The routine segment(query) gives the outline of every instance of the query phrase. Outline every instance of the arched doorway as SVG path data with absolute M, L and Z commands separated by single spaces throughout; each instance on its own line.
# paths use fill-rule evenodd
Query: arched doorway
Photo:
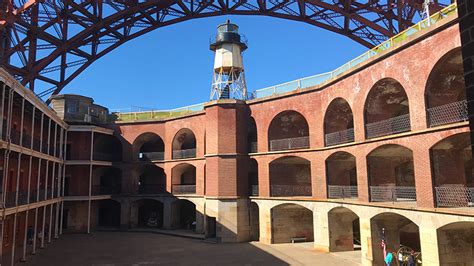
M 437 207 L 465 207 L 474 206 L 474 162 L 472 158 L 471 143 L 470 133 L 466 132 L 450 136 L 442 140 L 436 144 L 430 149 L 431 155 L 432 174 L 435 187 Z
M 373 265 L 385 265 L 383 250 L 381 243 L 384 241 L 386 248 L 386 252 L 392 252 L 397 253 L 401 247 L 407 247 L 416 252 L 420 252 L 421 250 L 419 229 L 417 225 L 407 218 L 401 215 L 393 213 L 382 213 L 375 216 L 371 219 L 371 235 L 372 243 Z M 394 257 L 394 261 L 398 260 L 396 255 Z M 429 254 L 425 255 L 429 257 Z
M 437 230 L 437 234 L 439 258 L 440 265 L 471 265 L 474 260 L 474 222 L 456 222 L 443 226 Z
M 310 141 L 309 140 L 309 127 L 307 122 L 303 115 L 295 111 L 289 110 L 280 113 L 274 117 L 270 124 L 268 131 L 269 150 L 272 151 L 284 150 L 301 149 L 309 148 Z
M 465 84 L 463 63 L 461 51 L 461 48 L 456 48 L 445 55 L 437 62 L 429 76 L 425 91 L 428 125 L 431 127 L 453 123 L 468 120 L 468 115 Z
M 314 241 L 313 216 L 313 212 L 307 208 L 294 204 L 284 204 L 273 207 L 271 210 L 271 220 L 272 240 L 272 244 L 297 242 L 310 242 Z
M 249 207 L 249 216 L 250 236 L 250 241 L 259 241 L 260 235 L 259 215 L 259 209 L 258 205 L 254 202 L 250 202 Z
M 103 200 L 99 201 L 98 212 L 98 223 L 99 227 L 107 227 L 116 228 L 120 227 L 121 211 L 121 205 L 118 201 L 107 199 L 109 200 Z
M 342 207 L 338 207 L 329 211 L 328 216 L 328 225 L 330 240 L 330 246 L 329 248 L 330 252 L 351 251 L 356 249 L 360 249 L 361 242 L 360 235 L 360 229 L 359 218 L 354 212 L 349 209 Z
M 368 172 L 370 191 L 370 200 L 374 202 L 393 201 L 416 201 L 415 177 L 414 173 L 413 152 L 409 149 L 400 145 L 391 144 L 387 144 L 374 149 L 367 157 Z
M 358 198 L 357 178 L 356 163 L 356 158 L 352 154 L 345 152 L 336 152 L 329 156 L 326 160 L 326 172 L 328 188 L 328 194 L 329 198 Z
M 155 161 L 164 159 L 164 143 L 161 137 L 154 133 L 148 132 L 142 134 L 134 141 L 133 145 L 134 153 L 134 157 L 142 161 Z
M 142 199 L 132 203 L 132 223 L 133 227 L 139 227 L 160 228 L 163 226 L 163 204 L 159 201 L 151 199 Z
M 312 196 L 311 179 L 311 168 L 310 161 L 300 157 L 292 156 L 287 156 L 285 157 L 279 158 L 271 162 L 269 166 L 270 170 L 270 192 L 271 196 L 276 197 L 307 196 Z
M 195 158 L 196 156 L 196 139 L 194 133 L 189 129 L 186 128 L 179 130 L 176 134 L 173 140 L 172 146 L 173 150 L 173 159 Z
M 172 169 L 172 194 L 196 194 L 196 167 L 190 164 L 184 163 L 176 166 Z
M 408 97 L 402 85 L 396 80 L 390 78 L 386 78 L 377 82 L 371 89 L 366 99 L 364 111 L 366 136 L 368 138 L 372 138 L 410 131 L 411 129 L 409 111 Z
M 197 232 L 202 232 L 202 223 L 203 215 L 196 212 L 196 206 L 193 202 L 184 199 L 180 199 L 172 203 L 172 225 L 173 229 L 191 230 Z
M 335 98 L 329 105 L 326 111 L 324 119 L 324 125 L 325 145 L 329 146 L 346 143 L 354 141 L 354 126 L 352 109 L 344 98 Z

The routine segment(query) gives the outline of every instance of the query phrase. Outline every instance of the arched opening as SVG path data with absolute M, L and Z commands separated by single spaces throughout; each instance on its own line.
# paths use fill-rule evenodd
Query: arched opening
M 248 148 L 248 152 L 250 153 L 254 153 L 258 151 L 257 138 L 257 130 L 256 123 L 253 117 L 250 117 L 248 122 L 248 126 L 247 139 L 249 147 Z
M 270 163 L 270 192 L 271 196 L 276 197 L 301 196 L 312 196 L 311 185 L 311 168 L 310 161 L 300 157 L 292 156 L 287 156 L 275 160 Z
M 458 222 L 449 224 L 442 227 L 437 230 L 437 234 L 439 258 L 440 265 L 471 265 L 474 260 L 474 222 Z
M 330 249 L 329 247 L 330 252 L 352 251 L 360 248 L 361 243 L 360 240 L 360 231 L 359 218 L 354 212 L 349 209 L 342 207 L 338 207 L 331 210 L 328 214 L 328 225 L 330 240 Z
M 135 157 L 142 161 L 155 161 L 164 159 L 164 143 L 161 137 L 154 133 L 148 132 L 142 134 L 134 141 L 133 146 Z
M 120 227 L 121 209 L 121 204 L 118 202 L 114 200 L 106 199 L 108 200 L 103 200 L 99 201 L 98 214 L 98 225 L 101 227 L 105 227 L 118 228 Z
M 194 133 L 189 129 L 186 128 L 179 130 L 176 134 L 173 140 L 172 149 L 173 147 L 173 159 L 195 158 L 196 156 L 196 139 Z
M 313 212 L 307 208 L 294 204 L 283 204 L 272 208 L 271 211 L 271 222 L 272 240 L 272 244 L 297 242 L 310 242 L 314 241 Z
M 345 152 L 337 152 L 334 153 L 326 159 L 326 170 L 328 189 L 328 194 L 329 198 L 358 198 L 357 178 L 356 163 L 356 158 L 352 154 Z
M 180 199 L 172 203 L 172 228 L 175 229 L 187 230 L 199 232 L 202 232 L 203 219 L 203 215 L 196 212 L 196 205 L 192 202 L 188 200 Z
M 190 164 L 184 163 L 176 166 L 172 169 L 172 194 L 196 194 L 196 167 Z
M 381 202 L 382 201 L 416 201 L 416 195 L 414 169 L 413 158 L 413 154 L 411 150 L 403 146 L 392 144 L 387 144 L 374 149 L 367 157 L 368 171 L 370 191 L 370 197 L 371 201 Z
M 163 225 L 163 204 L 159 201 L 151 199 L 142 199 L 132 203 L 132 223 L 133 227 L 140 227 L 161 228 Z
M 249 162 L 248 170 L 249 188 L 249 195 L 254 196 L 258 196 L 259 192 L 258 181 L 258 162 L 254 159 L 250 159 Z
M 260 231 L 259 233 L 260 228 L 259 223 L 259 209 L 258 205 L 254 202 L 250 202 L 249 207 L 249 217 L 250 237 L 250 241 L 259 241 Z
M 268 131 L 269 150 L 272 151 L 285 150 L 300 149 L 309 148 L 309 129 L 308 124 L 304 116 L 297 112 L 289 110 L 290 111 L 284 111 L 278 114 L 271 122 Z
M 160 167 L 151 164 L 142 166 L 141 171 L 138 182 L 138 188 L 139 194 L 159 194 L 166 193 L 166 176 L 164 170 Z
M 472 157 L 470 134 L 466 132 L 447 137 L 436 144 L 430 149 L 431 155 L 432 174 L 434 181 L 437 205 L 439 207 L 463 207 L 474 206 L 474 163 Z
M 94 137 L 93 159 L 100 161 L 122 161 L 122 145 L 119 139 L 113 135 L 101 134 L 95 134 Z
M 367 97 L 364 110 L 366 137 L 369 138 L 373 138 L 404 132 L 411 130 L 410 122 L 408 97 L 402 85 L 397 81 L 391 78 L 387 78 L 379 81 L 372 87 Z
M 395 263 L 400 257 L 400 253 L 402 253 L 402 258 L 406 260 L 408 255 L 413 251 L 415 257 L 421 252 L 420 243 L 420 235 L 418 226 L 410 220 L 401 215 L 393 213 L 381 213 L 371 219 L 371 237 L 372 243 L 373 265 L 385 265 L 384 260 L 384 250 L 382 242 L 386 245 L 385 252 L 388 253 L 394 253 L 393 260 Z
M 122 172 L 119 168 L 111 167 L 99 167 L 101 168 L 94 169 L 93 176 L 92 195 L 113 195 L 120 194 L 121 190 L 121 186 Z
M 325 145 L 328 146 L 352 142 L 354 141 L 354 131 L 353 114 L 351 108 L 345 99 L 341 98 L 335 98 L 329 105 L 326 111 L 324 119 L 324 123 Z
M 468 120 L 468 116 L 465 85 L 463 64 L 461 48 L 456 48 L 445 55 L 437 62 L 429 76 L 425 91 L 428 125 L 431 127 L 453 123 Z

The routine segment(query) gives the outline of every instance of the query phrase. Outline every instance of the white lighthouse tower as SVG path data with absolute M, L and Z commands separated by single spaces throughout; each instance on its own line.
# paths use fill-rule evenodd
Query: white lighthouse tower
M 243 100 L 247 99 L 247 90 L 245 80 L 242 56 L 242 52 L 247 49 L 247 45 L 242 39 L 238 31 L 238 26 L 227 20 L 226 24 L 222 24 L 217 27 L 217 34 L 215 42 L 210 45 L 210 49 L 215 52 L 214 69 L 212 85 L 210 97 L 211 100 L 226 99 L 239 99 Z

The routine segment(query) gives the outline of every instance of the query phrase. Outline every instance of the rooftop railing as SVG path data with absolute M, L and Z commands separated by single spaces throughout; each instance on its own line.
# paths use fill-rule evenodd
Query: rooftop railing
M 339 199 L 352 198 L 356 198 L 358 197 L 358 193 L 357 186 L 346 186 L 332 185 L 328 185 L 328 197 L 331 199 Z
M 154 110 L 133 112 L 131 111 L 125 112 L 117 111 L 113 111 L 111 116 L 111 120 L 117 122 L 128 122 L 139 121 L 156 120 L 160 120 L 172 118 L 190 114 L 204 110 L 204 103 L 199 103 L 201 104 L 197 104 L 168 110 Z
M 354 141 L 354 130 L 355 129 L 352 128 L 348 129 L 336 132 L 325 134 L 325 140 L 326 146 L 330 146 L 352 142 Z
M 406 114 L 401 116 L 393 117 L 388 119 L 375 122 L 366 124 L 365 126 L 367 138 L 372 138 L 390 135 L 409 131 L 411 130 L 410 119 L 410 114 Z
M 467 187 L 464 185 L 458 185 L 455 184 L 451 185 L 446 185 L 438 187 L 435 187 L 437 207 L 474 207 L 474 187 Z
M 370 198 L 372 202 L 393 202 L 412 201 L 416 201 L 416 188 L 411 186 L 370 186 Z
M 467 99 L 462 101 L 454 102 L 439 106 L 430 108 L 427 109 L 429 125 L 431 127 L 465 121 L 467 121 L 469 117 L 468 116 Z
M 457 14 L 457 5 L 455 3 L 448 6 L 426 19 L 421 21 L 361 55 L 330 72 L 325 73 L 303 78 L 288 82 L 257 90 L 250 94 L 248 99 L 262 98 L 282 94 L 301 89 L 313 87 L 321 85 L 346 73 L 367 62 L 404 42 L 410 37 L 434 26 L 440 22 L 452 17 Z M 120 110 L 113 112 L 110 118 L 111 122 L 127 122 L 168 119 L 201 111 L 204 109 L 204 103 L 168 110 L 155 110 L 132 112 L 134 111 L 124 111 Z
M 305 136 L 303 137 L 289 138 L 273 140 L 270 140 L 270 151 L 290 150 L 297 149 L 302 149 L 309 148 L 309 136 Z

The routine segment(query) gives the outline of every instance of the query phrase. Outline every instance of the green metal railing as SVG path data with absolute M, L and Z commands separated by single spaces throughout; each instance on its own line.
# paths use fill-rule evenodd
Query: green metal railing
M 327 82 L 357 67 L 371 59 L 378 56 L 386 51 L 403 43 L 411 36 L 420 32 L 444 20 L 457 14 L 457 6 L 455 2 L 454 4 L 450 5 L 426 19 L 421 21 L 363 54 L 343 65 L 333 71 L 304 78 L 257 90 L 253 92 L 250 98 L 253 99 L 273 96 L 301 89 L 317 86 Z M 204 110 L 204 103 L 189 106 L 168 110 L 147 111 L 135 112 L 113 112 L 110 118 L 111 122 L 129 122 L 138 121 L 159 120 L 172 118 L 190 114 Z
M 136 112 L 112 112 L 110 120 L 114 122 L 128 122 L 139 121 L 160 120 L 167 119 L 181 116 L 190 114 L 204 110 L 204 103 L 199 103 L 201 104 L 197 104 L 178 108 L 169 110 L 156 110 Z

